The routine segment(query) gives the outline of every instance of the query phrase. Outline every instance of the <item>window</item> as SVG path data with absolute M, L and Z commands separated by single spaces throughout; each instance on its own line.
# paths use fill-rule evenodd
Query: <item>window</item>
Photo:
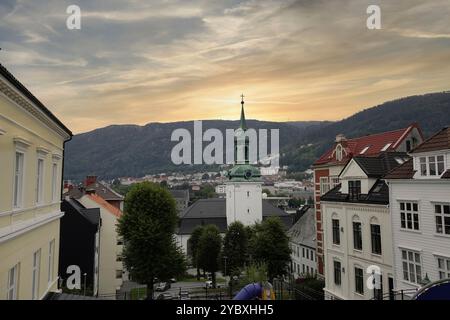
M 427 168 L 426 161 L 426 157 L 420 157 L 420 171 L 422 176 L 426 176 L 427 174 Z
M 444 171 L 445 167 L 444 156 L 442 155 L 437 156 L 420 157 L 419 159 L 420 167 L 420 172 L 422 176 L 440 176 Z
M 306 259 L 309 259 L 309 251 L 307 248 L 306 253 Z
M 450 204 L 435 204 L 435 213 L 436 229 L 436 233 L 450 235 Z
M 401 228 L 404 229 L 415 230 L 419 230 L 419 224 L 418 205 L 417 203 L 409 202 L 400 202 L 400 210 Z
M 363 269 L 356 267 L 355 268 L 355 292 L 360 294 L 364 294 L 364 282 Z
M 302 248 L 302 257 L 305 258 L 305 248 Z
M 122 270 L 116 270 L 116 279 L 121 279 L 122 277 Z
M 17 299 L 18 287 L 18 282 L 19 264 L 16 264 L 15 266 L 8 271 L 7 295 L 7 300 L 15 300 Z
M 305 266 L 306 265 L 302 264 L 302 272 L 305 273 Z
M 371 231 L 371 239 L 372 249 L 372 253 L 375 254 L 381 255 L 382 251 L 381 242 L 381 230 L 380 225 L 376 224 L 372 224 L 370 225 Z
M 54 269 L 54 264 L 55 246 L 55 240 L 52 240 L 49 244 L 48 266 L 48 283 L 50 284 L 53 279 Z
M 16 152 L 15 157 L 15 168 L 14 187 L 13 204 L 14 208 L 19 208 L 22 206 L 23 194 L 23 188 L 24 166 L 24 154 L 20 152 Z
M 439 278 L 441 279 L 445 279 L 450 278 L 450 258 L 448 258 L 438 257 L 438 264 Z
M 33 256 L 32 280 L 32 298 L 33 300 L 38 299 L 39 291 L 40 265 L 40 261 L 41 251 L 40 249 L 34 253 Z
M 250 197 L 250 193 L 251 192 L 247 191 L 247 197 Z
M 415 283 L 420 283 L 422 278 L 421 277 L 421 263 L 420 254 L 416 252 L 408 250 L 401 250 L 402 252 L 403 279 L 410 282 Z
M 330 177 L 331 184 L 331 188 L 333 188 L 337 186 L 337 184 L 338 186 L 340 182 L 339 177 Z
M 360 153 L 360 154 L 364 154 L 369 148 L 371 146 L 367 146 L 363 149 L 362 150 Z
M 321 195 L 322 195 L 326 193 L 330 190 L 329 178 L 327 177 L 320 177 L 320 187 Z
M 361 222 L 353 222 L 353 235 L 354 249 L 358 250 L 362 250 L 362 233 Z
M 334 261 L 334 283 L 337 285 L 341 285 L 341 263 L 338 261 Z
M 336 148 L 336 159 L 337 161 L 341 161 L 343 157 L 343 153 L 342 146 L 339 144 Z
M 361 181 L 357 180 L 355 181 L 350 181 L 348 182 L 349 186 L 349 195 L 351 200 L 358 200 L 359 196 L 361 193 Z
M 57 199 L 57 172 L 58 174 L 57 168 L 57 164 L 55 163 L 53 163 L 52 168 L 52 201 L 56 201 Z
M 408 140 L 406 142 L 406 150 L 408 153 L 411 149 L 411 142 L 412 141 Z
M 43 181 L 44 175 L 43 177 L 44 164 L 44 160 L 42 159 L 38 159 L 37 166 L 37 181 L 36 190 L 36 202 L 38 203 L 42 203 L 43 199 Z
M 333 244 L 339 245 L 340 243 L 340 235 L 339 220 L 337 219 L 332 219 L 332 234 Z
M 314 252 L 315 251 L 311 250 L 311 261 L 314 261 Z

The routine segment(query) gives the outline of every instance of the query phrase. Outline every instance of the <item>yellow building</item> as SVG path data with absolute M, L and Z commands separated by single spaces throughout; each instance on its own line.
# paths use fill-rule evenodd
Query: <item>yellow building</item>
M 60 209 L 64 143 L 71 138 L 72 134 L 47 108 L 0 64 L 0 238 L 0 299 L 43 299 L 48 292 L 57 290 L 58 279 L 59 221 L 63 214 Z

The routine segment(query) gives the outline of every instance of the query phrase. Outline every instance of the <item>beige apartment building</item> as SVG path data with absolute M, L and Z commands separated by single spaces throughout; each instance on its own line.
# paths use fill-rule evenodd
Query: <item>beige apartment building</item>
M 48 293 L 58 288 L 59 220 L 63 214 L 60 209 L 62 170 L 63 166 L 64 144 L 73 135 L 57 118 L 6 69 L 0 64 L 0 238 L 0 299 L 43 299 Z

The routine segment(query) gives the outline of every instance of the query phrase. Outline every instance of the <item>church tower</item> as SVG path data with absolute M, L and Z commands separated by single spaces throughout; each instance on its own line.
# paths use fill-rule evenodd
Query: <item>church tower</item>
M 244 97 L 242 94 L 240 126 L 235 132 L 235 164 L 232 169 L 228 171 L 227 175 L 228 179 L 226 183 L 226 207 L 227 225 L 228 225 L 238 220 L 246 226 L 252 225 L 262 221 L 262 182 L 260 170 L 256 167 L 250 164 L 249 157 L 249 148 L 248 137 L 244 136 L 247 129 L 244 108 Z M 245 143 L 238 143 L 239 139 L 245 140 Z M 238 157 L 239 152 L 245 156 Z

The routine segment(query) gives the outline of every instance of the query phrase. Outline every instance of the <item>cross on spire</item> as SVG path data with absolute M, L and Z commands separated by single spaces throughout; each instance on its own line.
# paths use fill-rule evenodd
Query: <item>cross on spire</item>
M 240 128 L 244 130 L 244 131 L 247 130 L 246 122 L 245 118 L 244 107 L 244 96 L 242 93 L 241 98 L 241 113 L 240 124 Z

